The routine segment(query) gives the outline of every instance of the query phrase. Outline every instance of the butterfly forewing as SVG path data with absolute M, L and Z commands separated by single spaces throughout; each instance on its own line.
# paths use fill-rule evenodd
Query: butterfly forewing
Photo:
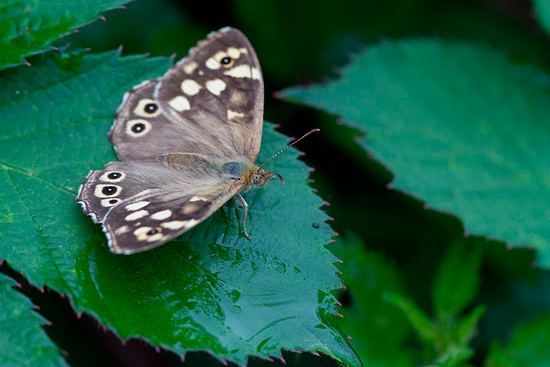
M 135 87 L 125 95 L 123 103 L 119 109 L 113 126 L 109 134 L 109 138 L 120 160 L 129 161 L 155 160 L 159 155 L 169 152 L 180 151 L 187 146 L 193 145 L 191 139 L 184 134 L 184 126 L 175 125 L 163 115 L 157 102 L 153 99 L 154 90 L 159 80 L 148 80 Z M 199 151 L 207 148 L 207 144 L 194 147 Z M 173 138 L 178 135 L 178 139 Z

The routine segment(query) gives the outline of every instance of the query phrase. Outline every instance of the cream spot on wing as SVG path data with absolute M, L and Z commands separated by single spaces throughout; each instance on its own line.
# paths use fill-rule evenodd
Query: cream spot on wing
M 147 190 L 144 190 L 140 192 L 137 194 L 136 195 L 136 196 L 140 196 L 145 195 L 151 192 L 151 190 L 149 189 L 145 189 Z
M 159 232 L 151 235 L 148 235 L 147 240 L 148 242 L 152 242 L 159 241 L 168 236 L 165 236 L 161 233 Z
M 214 79 L 216 80 L 211 80 L 206 82 L 206 88 L 213 94 L 219 96 L 224 89 L 225 91 L 226 85 L 226 83 L 220 79 Z
M 236 118 L 236 117 L 240 118 L 245 117 L 245 114 L 243 113 L 238 112 L 230 110 L 227 111 L 227 116 L 228 120 L 232 120 Z
M 151 227 L 139 227 L 141 228 L 137 228 L 133 233 L 137 238 L 140 242 L 141 241 L 147 240 L 148 236 L 147 235 L 148 232 L 154 228 Z
M 194 212 L 195 212 L 203 206 L 201 206 L 196 204 L 188 203 L 187 205 L 183 206 L 180 210 L 181 213 L 185 215 L 188 215 Z
M 183 71 L 188 74 L 192 74 L 197 67 L 198 67 L 198 63 L 194 61 L 192 61 L 183 65 Z
M 168 102 L 168 103 L 173 109 L 179 112 L 186 111 L 184 110 L 188 110 L 191 108 L 188 99 L 183 96 L 177 96 Z
M 230 102 L 235 105 L 242 105 L 246 103 L 246 97 L 244 93 L 240 91 L 236 90 L 232 90 L 230 96 Z
M 106 184 L 108 185 L 101 184 L 97 184 L 94 190 L 94 195 L 97 197 L 102 198 L 106 198 L 115 197 L 119 195 L 122 189 L 120 186 L 116 185 Z
M 261 80 L 261 74 L 258 68 L 253 67 L 251 68 L 252 74 L 252 78 L 257 80 Z
M 197 196 L 192 197 L 189 201 L 189 202 L 204 201 L 208 201 L 208 199 Z
M 133 137 L 137 137 L 142 136 L 149 132 L 151 129 L 151 125 L 148 121 L 141 119 L 135 119 L 133 120 L 129 120 L 126 125 L 126 133 L 131 136 Z
M 178 230 L 183 228 L 188 229 L 192 227 L 198 223 L 198 221 L 196 220 L 190 219 L 192 220 L 182 221 L 173 221 L 162 223 L 160 225 L 165 228 L 173 230 Z
M 161 112 L 155 100 L 149 99 L 144 98 L 140 100 L 135 108 L 134 108 L 133 112 L 137 115 L 143 117 L 154 117 L 158 116 Z M 155 105 L 156 109 L 152 112 L 147 111 L 146 106 L 151 105 L 151 104 Z
M 157 212 L 152 215 L 151 216 L 152 219 L 157 220 L 163 220 L 171 216 L 172 215 L 172 211 L 168 209 L 166 210 Z
M 243 64 L 236 66 L 224 72 L 224 76 L 225 75 L 237 78 L 251 78 L 252 74 L 250 66 L 246 64 Z
M 239 51 L 244 54 L 247 54 L 248 52 L 249 51 L 245 48 L 239 48 Z
M 205 63 L 206 67 L 212 70 L 216 70 L 220 68 L 221 66 L 220 62 L 213 57 L 208 58 Z
M 126 216 L 125 219 L 127 221 L 133 221 L 149 215 L 149 212 L 146 210 L 140 210 L 135 212 L 134 212 Z
M 122 181 L 125 177 L 126 176 L 124 172 L 116 171 L 107 171 L 100 176 L 99 180 L 106 182 L 118 182 Z
M 237 59 L 239 58 L 241 53 L 238 48 L 230 47 L 227 49 L 227 55 L 233 59 Z
M 110 207 L 118 204 L 121 200 L 122 199 L 114 198 L 108 198 L 106 199 L 102 199 L 101 202 L 102 207 Z
M 189 79 L 185 79 L 181 84 L 181 90 L 186 94 L 192 96 L 198 94 L 201 88 L 202 88 L 200 84 L 198 84 L 195 80 Z
M 150 204 L 150 202 L 148 201 L 141 201 L 125 206 L 126 210 L 131 211 L 133 211 L 141 209 Z
M 129 227 L 126 225 L 123 226 L 115 230 L 114 232 L 116 235 L 120 235 L 125 233 L 129 231 Z

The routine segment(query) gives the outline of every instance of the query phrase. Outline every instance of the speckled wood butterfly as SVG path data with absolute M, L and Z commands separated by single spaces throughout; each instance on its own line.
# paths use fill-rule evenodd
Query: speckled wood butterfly
M 131 254 L 156 247 L 174 238 L 200 223 L 211 215 L 234 195 L 244 205 L 243 234 L 249 239 L 245 224 L 247 205 L 240 193 L 255 187 L 262 187 L 279 175 L 254 164 L 259 151 L 262 133 L 264 88 L 260 66 L 254 50 L 245 36 L 237 29 L 223 28 L 197 44 L 190 52 L 161 78 L 142 82 L 126 93 L 116 115 L 115 122 L 109 134 L 109 138 L 120 160 L 108 163 L 101 171 L 91 171 L 79 191 L 77 200 L 96 223 L 101 223 L 108 240 L 110 250 L 115 253 Z

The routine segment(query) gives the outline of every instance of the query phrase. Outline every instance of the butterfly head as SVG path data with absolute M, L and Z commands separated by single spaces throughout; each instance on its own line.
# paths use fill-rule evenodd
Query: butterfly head
M 284 181 L 283 177 L 279 174 L 268 170 L 262 167 L 259 167 L 258 169 L 253 172 L 252 177 L 251 184 L 255 186 L 262 187 L 264 186 L 277 176 L 281 181 L 284 185 Z

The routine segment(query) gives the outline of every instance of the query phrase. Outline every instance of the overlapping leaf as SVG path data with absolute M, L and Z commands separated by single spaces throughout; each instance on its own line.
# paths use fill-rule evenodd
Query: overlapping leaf
M 395 187 L 417 196 L 436 209 L 453 213 L 460 217 L 468 233 L 496 238 L 518 246 L 530 245 L 537 249 L 537 262 L 544 267 L 550 266 L 550 196 L 548 163 L 550 139 L 550 115 L 548 111 L 550 80 L 548 74 L 526 65 L 519 66 L 500 53 L 479 45 L 433 40 L 413 40 L 399 43 L 372 47 L 344 69 L 340 79 L 327 84 L 293 88 L 282 92 L 285 98 L 311 105 L 341 116 L 351 125 L 368 134 L 359 143 L 390 167 L 395 175 Z
M 27 56 L 51 49 L 50 43 L 65 35 L 83 24 L 91 22 L 99 17 L 99 13 L 121 5 L 129 1 L 101 0 L 73 1 L 66 0 L 50 1 L 16 0 L 4 0 L 0 5 L 0 69 L 24 63 Z
M 65 366 L 65 361 L 58 352 L 56 345 L 49 339 L 41 327 L 46 321 L 31 309 L 32 303 L 24 296 L 13 289 L 14 281 L 0 273 L 0 322 L 0 364 L 4 367 L 11 367 L 42 366 L 46 367 Z
M 244 194 L 250 206 L 248 227 L 252 242 L 243 237 L 239 226 L 240 208 L 231 202 L 202 224 L 175 241 L 150 251 L 130 256 L 114 255 L 107 252 L 105 234 L 85 216 L 74 200 L 78 188 L 89 169 L 98 169 L 115 158 L 106 136 L 123 93 L 147 77 L 162 75 L 169 66 L 169 59 L 119 58 L 115 52 L 100 55 L 68 58 L 40 57 L 33 61 L 33 68 L 18 69 L 0 76 L 3 88 L 0 109 L 4 117 L 0 134 L 0 253 L 14 269 L 21 270 L 35 286 L 45 284 L 70 296 L 77 310 L 90 312 L 122 337 L 141 336 L 154 344 L 170 348 L 183 355 L 187 350 L 208 350 L 218 357 L 244 363 L 248 356 L 280 356 L 281 349 L 300 349 L 325 353 L 350 365 L 360 364 L 332 319 L 335 309 L 333 296 L 329 291 L 340 286 L 333 264 L 334 257 L 322 246 L 330 240 L 331 230 L 324 222 L 328 217 L 318 208 L 322 202 L 307 185 L 308 168 L 297 159 L 298 153 L 293 149 L 269 163 L 269 167 L 283 176 L 287 183 L 272 182 L 266 189 Z M 260 161 L 285 146 L 287 140 L 266 124 Z

